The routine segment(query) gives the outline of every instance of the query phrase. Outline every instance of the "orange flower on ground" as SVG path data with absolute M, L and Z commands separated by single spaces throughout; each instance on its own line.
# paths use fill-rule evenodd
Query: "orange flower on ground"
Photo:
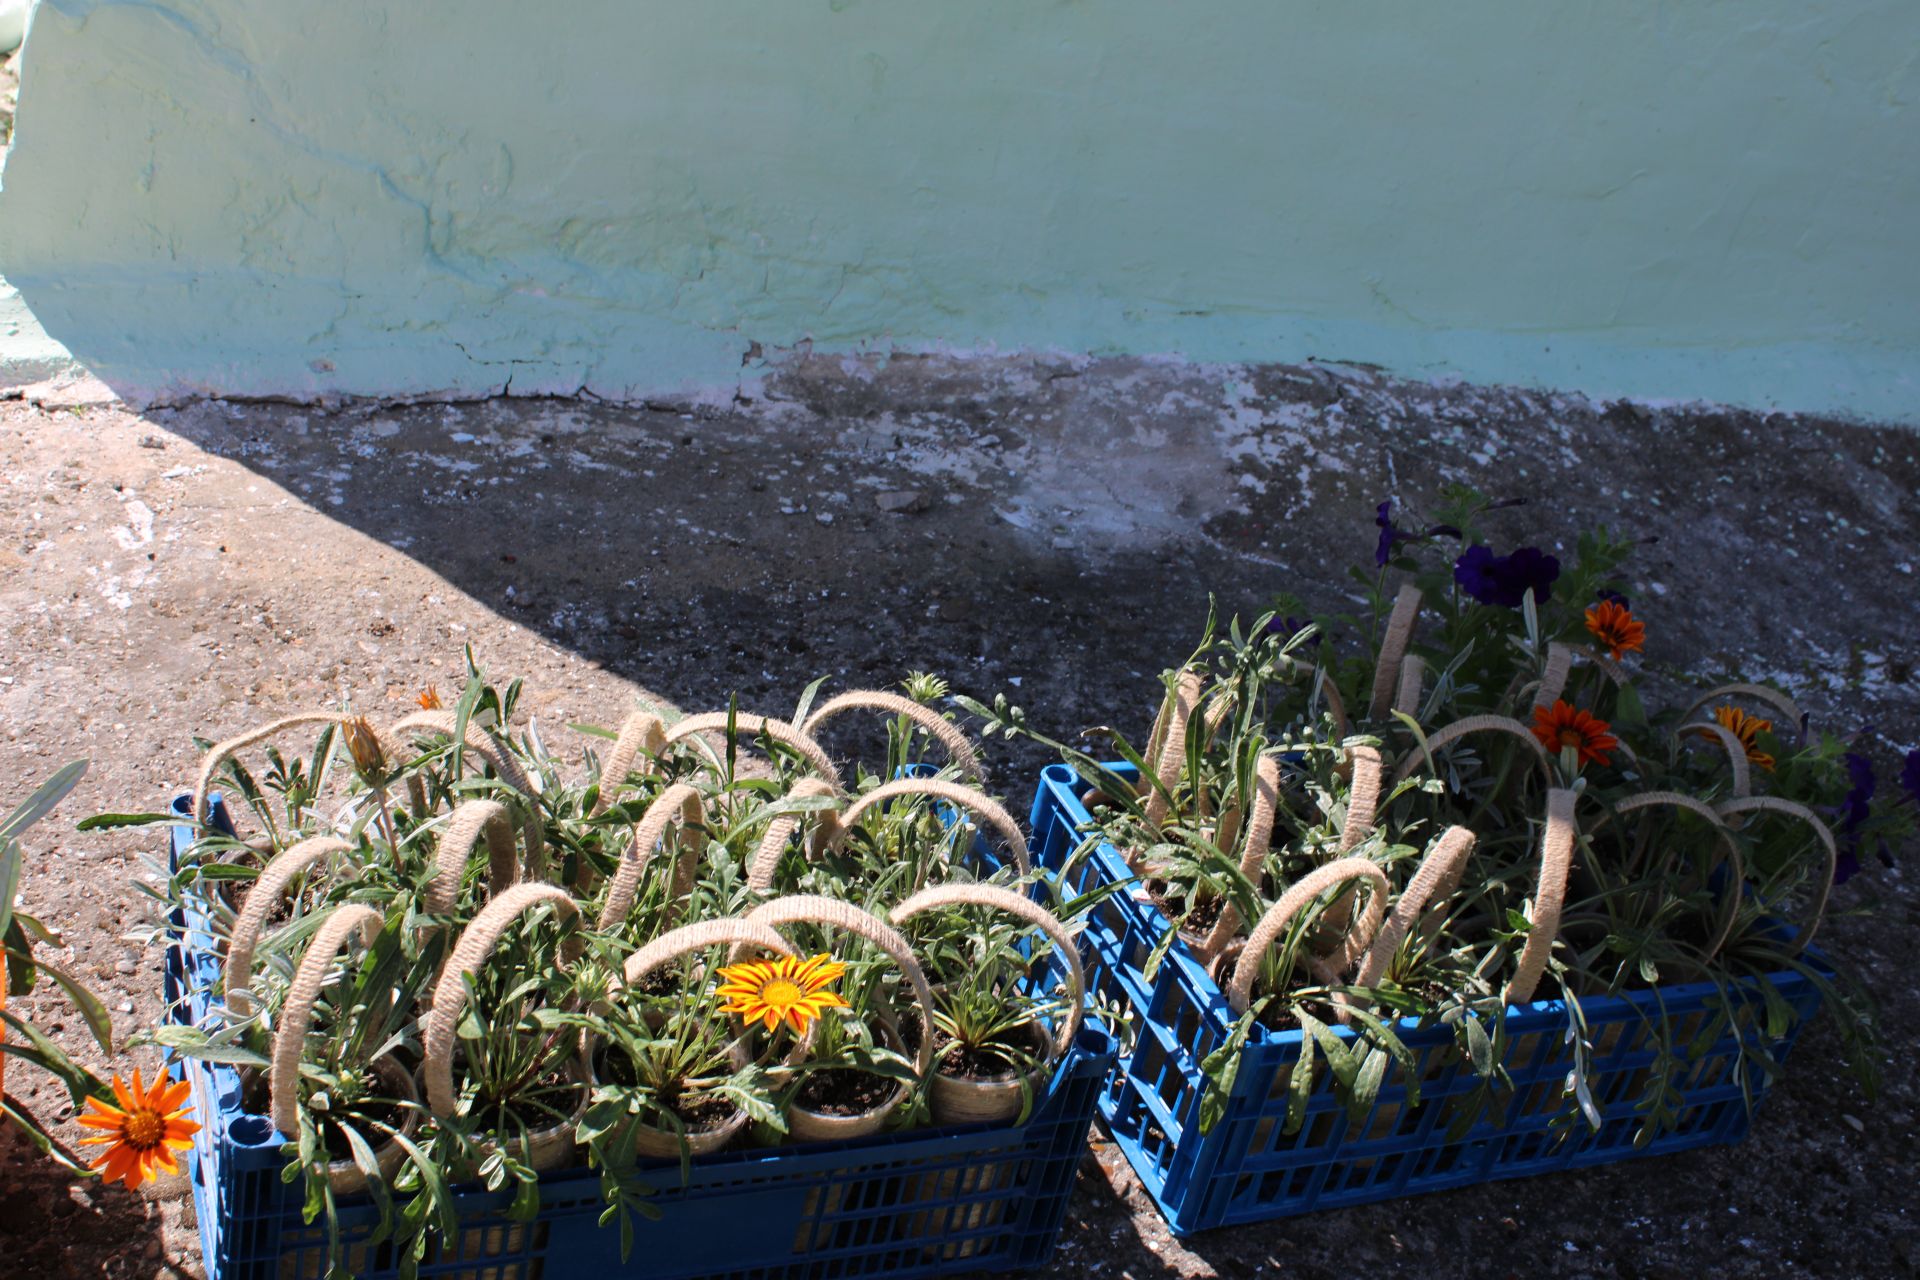
M 1615 600 L 1603 600 L 1585 610 L 1586 629 L 1608 650 L 1610 657 L 1618 662 L 1627 652 L 1644 652 L 1645 625 L 1633 617 L 1631 609 Z
M 1577 748 L 1579 764 L 1609 765 L 1611 751 L 1619 746 L 1618 739 L 1609 733 L 1609 723 L 1558 699 L 1551 707 L 1536 707 L 1532 732 L 1547 750 L 1557 756 L 1566 746 Z
M 721 1012 L 736 1014 L 749 1022 L 759 1019 L 770 1033 L 784 1020 L 795 1034 L 804 1035 L 810 1024 L 828 1009 L 849 1007 L 844 999 L 825 987 L 846 972 L 846 966 L 823 953 L 804 960 L 789 956 L 767 961 L 754 961 L 720 968 L 718 995 L 726 1002 Z
M 1771 772 L 1776 769 L 1776 760 L 1771 754 L 1757 749 L 1757 734 L 1764 732 L 1772 733 L 1774 726 L 1771 720 L 1749 714 L 1732 704 L 1724 704 L 1713 709 L 1715 720 L 1734 735 L 1740 742 L 1750 763 L 1759 768 Z
M 436 686 L 429 685 L 417 695 L 418 705 L 425 710 L 435 710 L 442 709 L 444 705 Z
M 108 1151 L 89 1167 L 104 1170 L 104 1182 L 123 1181 L 130 1191 L 162 1172 L 177 1173 L 179 1169 L 174 1153 L 190 1149 L 201 1124 L 182 1118 L 193 1108 L 181 1106 L 191 1092 L 187 1082 L 172 1083 L 163 1073 L 149 1092 L 144 1088 L 140 1072 L 136 1067 L 130 1091 L 116 1072 L 113 1082 L 118 1108 L 89 1097 L 85 1100 L 92 1111 L 77 1117 L 78 1124 L 100 1132 L 79 1140 L 85 1145 L 111 1144 Z

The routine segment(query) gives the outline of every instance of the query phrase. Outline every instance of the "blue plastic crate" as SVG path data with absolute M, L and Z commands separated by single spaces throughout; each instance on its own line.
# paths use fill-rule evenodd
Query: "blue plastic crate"
M 1724 1025 L 1705 1047 L 1692 1045 L 1720 1012 L 1720 993 L 1708 983 L 1581 1000 L 1593 1047 L 1588 1080 L 1603 1122 L 1598 1131 L 1568 1116 L 1561 1094 L 1571 1064 L 1565 1005 L 1555 1000 L 1508 1008 L 1506 1020 L 1512 1088 L 1495 1115 L 1480 1113 L 1462 1130 L 1454 1122 L 1474 1113 L 1478 1082 L 1447 1028 L 1403 1020 L 1396 1028 L 1418 1068 L 1418 1103 L 1409 1105 L 1406 1074 L 1396 1062 L 1365 1121 L 1351 1125 L 1324 1072 L 1309 1098 L 1305 1123 L 1294 1135 L 1284 1134 L 1289 1076 L 1299 1056 L 1301 1031 L 1252 1030 L 1223 1119 L 1201 1133 L 1202 1061 L 1226 1040 L 1235 1021 L 1220 987 L 1177 939 L 1150 981 L 1142 967 L 1171 924 L 1155 904 L 1122 891 L 1094 909 L 1083 940 L 1090 989 L 1135 1011 L 1137 1039 L 1099 1099 L 1101 1117 L 1176 1234 L 1740 1140 L 1768 1083 L 1763 1073 L 1741 1064 L 1742 1042 Z M 1043 771 L 1031 816 L 1035 858 L 1056 872 L 1070 863 L 1090 820 L 1074 770 L 1058 764 Z M 1682 1079 L 1678 1123 L 1641 1148 L 1632 1144 L 1642 1120 L 1637 1109 L 1658 1052 L 1653 1028 L 1662 1020 L 1692 1056 Z M 1780 1040 L 1743 1046 L 1782 1064 L 1799 1030 L 1819 1011 L 1820 991 L 1810 979 L 1789 971 L 1768 977 L 1795 1016 Z M 1131 875 L 1119 851 L 1102 841 L 1068 870 L 1069 886 L 1084 893 Z
M 642 1169 L 662 1217 L 636 1221 L 631 1260 L 621 1262 L 619 1230 L 597 1225 L 604 1206 L 597 1172 L 582 1167 L 542 1177 L 538 1218 L 520 1222 L 504 1216 L 509 1194 L 473 1189 L 457 1194 L 460 1233 L 429 1253 L 418 1274 L 450 1280 L 528 1280 L 590 1274 L 670 1280 L 838 1280 L 842 1277 L 906 1277 L 1035 1267 L 1050 1258 L 1062 1226 L 1098 1096 L 1115 1062 L 1116 1043 L 1098 1026 L 1085 1027 L 1024 1125 L 920 1129 L 859 1140 L 730 1152 L 695 1160 L 686 1186 L 676 1161 Z M 322 1280 L 329 1264 L 326 1224 L 301 1222 L 301 1187 L 281 1182 L 283 1140 L 267 1118 L 241 1110 L 239 1074 L 229 1067 L 176 1059 L 170 1070 L 191 1083 L 201 1129 L 188 1163 L 208 1280 Z M 182 1024 L 204 1017 L 217 1002 L 218 962 L 205 913 L 191 909 L 174 916 L 175 936 L 164 970 L 169 1017 Z M 391 1245 L 367 1246 L 378 1216 L 364 1197 L 341 1200 L 339 1222 L 348 1267 L 363 1280 L 387 1280 L 398 1272 Z M 172 850 L 175 865 L 192 840 L 188 827 L 174 827 Z

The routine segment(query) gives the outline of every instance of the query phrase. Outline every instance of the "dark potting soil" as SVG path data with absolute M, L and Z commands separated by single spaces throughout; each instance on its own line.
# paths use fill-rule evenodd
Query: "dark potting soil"
M 1018 1069 L 1014 1061 L 991 1046 L 962 1046 L 945 1032 L 936 1028 L 934 1060 L 938 1074 L 961 1080 L 976 1081 L 996 1079 L 1014 1074 Z M 1035 1060 L 1043 1059 L 1046 1051 L 1043 1028 L 1030 1023 L 1023 1031 L 1030 1041 L 1026 1047 Z
M 671 1112 L 679 1118 L 688 1133 L 702 1133 L 722 1127 L 737 1113 L 737 1108 L 727 1100 L 707 1095 L 691 1099 L 683 1098 L 674 1100 L 670 1105 Z
M 794 1098 L 796 1104 L 815 1113 L 832 1116 L 856 1116 L 876 1110 L 892 1098 L 899 1088 L 897 1082 L 869 1072 L 851 1068 L 834 1068 L 810 1074 Z

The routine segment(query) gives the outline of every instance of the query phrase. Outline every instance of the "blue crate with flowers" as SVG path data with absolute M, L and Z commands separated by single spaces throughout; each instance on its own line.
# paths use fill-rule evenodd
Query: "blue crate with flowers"
M 1053 1252 L 1116 1043 L 1085 1017 L 1083 967 L 1067 927 L 1078 908 L 1053 897 L 1016 821 L 978 786 L 984 774 L 972 744 L 922 696 L 846 693 L 782 722 L 731 712 L 671 720 L 637 711 L 588 754 L 584 783 L 572 781 L 533 728 L 509 732 L 517 686 L 494 687 L 475 671 L 459 701 L 378 730 L 360 718 L 317 713 L 213 746 L 196 793 L 177 802 L 169 862 L 168 1025 L 158 1033 L 203 1122 L 188 1161 L 208 1274 L 216 1280 L 343 1275 L 508 1280 L 584 1270 L 655 1277 L 915 1276 L 1035 1267 Z M 864 710 L 887 717 L 884 766 L 843 773 L 814 737 L 831 718 Z M 270 772 L 257 777 L 235 759 L 276 733 L 318 729 L 314 750 L 296 760 L 267 749 Z M 260 835 L 236 835 L 236 810 L 253 816 Z
M 1743 680 L 1684 694 L 1650 712 L 1631 672 L 1649 629 L 1619 590 L 1632 545 L 1598 532 L 1581 538 L 1571 566 L 1535 547 L 1495 556 L 1486 538 L 1503 507 L 1465 494 L 1411 533 L 1381 507 L 1379 553 L 1362 612 L 1314 617 L 1290 599 L 1249 627 L 1208 625 L 1193 657 L 1165 674 L 1159 711 L 1141 748 L 1113 735 L 1106 761 L 1038 733 L 1016 706 L 972 704 L 990 732 L 1036 738 L 1063 754 L 1040 778 L 1032 818 L 1039 860 L 1077 891 L 1124 886 L 1092 909 L 1084 937 L 1091 990 L 1132 1013 L 1135 1035 L 1099 1104 L 1109 1130 L 1177 1234 L 1739 1140 L 1802 1030 L 1823 1008 L 1833 1011 L 1842 1046 L 1871 1086 L 1873 1030 L 1859 989 L 1810 943 L 1857 848 L 1904 832 L 1904 810 L 1866 802 L 1847 743 L 1814 733 L 1784 692 Z M 1455 539 L 1460 550 L 1434 566 L 1430 550 Z

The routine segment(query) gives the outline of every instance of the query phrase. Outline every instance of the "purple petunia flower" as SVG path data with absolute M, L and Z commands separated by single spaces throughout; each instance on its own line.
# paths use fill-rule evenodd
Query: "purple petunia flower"
M 1436 524 L 1417 534 L 1397 528 L 1392 521 L 1392 499 L 1380 503 L 1377 508 L 1376 524 L 1381 530 L 1376 548 L 1376 565 L 1383 568 L 1389 563 L 1398 545 L 1404 542 L 1422 541 L 1443 535 L 1459 538 L 1463 536 L 1461 530 L 1453 525 Z
M 1905 753 L 1902 770 L 1899 775 L 1899 784 L 1916 806 L 1920 806 L 1920 748 L 1915 748 Z
M 1391 499 L 1379 503 L 1377 510 L 1376 523 L 1380 530 L 1376 551 L 1376 565 L 1383 568 L 1389 563 L 1396 545 L 1411 536 L 1397 529 L 1392 522 L 1391 514 L 1393 503 Z
M 1842 757 L 1852 786 L 1835 813 L 1838 823 L 1836 834 L 1841 848 L 1835 864 L 1834 884 L 1843 884 L 1859 871 L 1860 828 L 1871 817 L 1871 801 L 1877 787 L 1877 780 L 1870 761 L 1863 753 L 1848 752 Z
M 1513 608 L 1521 607 L 1527 589 L 1532 589 L 1536 603 L 1544 603 L 1561 570 L 1558 559 L 1533 547 L 1520 547 L 1507 556 L 1496 556 L 1488 546 L 1476 545 L 1467 549 L 1455 562 L 1455 580 L 1470 596 L 1484 604 Z
M 1292 615 L 1276 617 L 1268 623 L 1267 632 L 1288 640 L 1313 623 L 1311 618 Z M 1319 645 L 1322 637 L 1317 631 L 1304 645 L 1310 647 Z

